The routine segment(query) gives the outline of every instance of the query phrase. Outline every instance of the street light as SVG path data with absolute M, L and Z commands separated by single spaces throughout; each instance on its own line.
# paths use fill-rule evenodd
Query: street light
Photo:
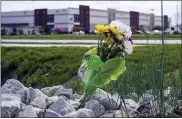
M 179 20 L 178 16 L 179 18 L 178 13 L 178 0 L 177 3 L 177 8 L 176 6 L 177 10 L 177 14 L 176 23 L 177 30 L 175 31 L 178 31 L 178 18 Z
M 152 20 L 151 31 L 154 25 L 154 14 L 153 13 L 154 9 L 151 9 L 152 13 Z
M 154 9 L 151 9 L 153 15 L 153 13 Z

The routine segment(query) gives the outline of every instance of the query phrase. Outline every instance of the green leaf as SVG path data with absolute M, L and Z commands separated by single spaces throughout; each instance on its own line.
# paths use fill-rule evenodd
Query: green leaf
M 90 94 L 91 94 L 99 87 L 103 87 L 103 86 L 108 84 L 109 83 L 113 80 L 117 80 L 122 73 L 126 70 L 125 63 L 125 61 L 120 59 L 118 56 L 118 58 L 114 58 L 109 60 L 104 63 L 100 58 L 99 56 L 95 55 L 91 55 L 89 59 L 88 60 L 84 60 L 86 61 L 88 65 L 86 74 L 84 78 L 84 85 L 85 83 L 84 89 L 85 93 Z

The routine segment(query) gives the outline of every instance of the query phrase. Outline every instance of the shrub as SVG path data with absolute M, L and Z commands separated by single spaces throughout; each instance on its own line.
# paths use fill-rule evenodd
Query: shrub
M 62 31 L 60 27 L 56 27 L 55 29 L 54 27 L 54 33 L 60 34 Z

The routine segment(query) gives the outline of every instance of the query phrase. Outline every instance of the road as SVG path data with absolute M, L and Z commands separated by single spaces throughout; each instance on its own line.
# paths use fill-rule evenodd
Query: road
M 83 47 L 93 47 L 98 45 L 96 44 L 1 44 L 1 46 L 6 47 L 61 47 L 68 46 Z M 144 45 L 134 45 L 134 47 L 137 46 L 146 46 Z
M 28 43 L 44 43 L 42 42 L 50 43 L 54 42 L 55 43 L 73 43 L 71 42 L 78 43 L 96 43 L 99 41 L 92 39 L 88 40 L 88 39 L 79 40 L 79 39 L 68 40 L 64 39 L 66 40 L 52 39 L 40 39 L 42 40 L 34 39 L 1 39 L 1 42 L 16 42 L 23 43 L 21 42 Z M 147 43 L 154 44 L 152 43 L 157 44 L 155 43 L 160 44 L 161 42 L 161 40 L 159 39 L 152 39 L 148 40 L 136 39 L 138 40 L 134 40 L 133 39 L 134 43 L 139 43 L 143 44 L 141 43 L 145 44 Z M 181 40 L 179 39 L 168 39 L 164 41 L 168 44 L 170 43 L 171 44 L 181 43 Z
M 74 40 L 75 39 L 71 40 L 63 40 L 44 39 L 40 40 L 36 39 L 1 39 L 1 46 L 8 47 L 14 46 L 15 47 L 51 47 L 56 46 L 54 47 L 68 46 L 72 46 L 89 47 L 96 46 L 97 40 L 78 40 L 80 39 Z M 162 44 L 162 41 L 159 39 L 147 40 L 143 40 L 137 39 L 139 40 L 133 40 L 135 45 L 135 43 L 138 44 Z M 178 39 L 169 39 L 164 41 L 166 45 L 167 44 L 181 44 L 182 42 L 182 40 Z M 70 43 L 68 44 L 50 44 L 52 43 Z M 84 43 L 96 43 L 94 44 L 82 44 Z M 74 44 L 75 43 L 83 43 L 81 44 Z M 22 44 L 24 43 L 30 43 L 28 44 Z M 48 44 L 45 44 L 46 42 Z M 38 43 L 39 43 L 39 44 L 35 44 Z M 40 43 L 45 43 L 43 44 Z M 72 43 L 73 43 L 73 44 L 69 44 Z

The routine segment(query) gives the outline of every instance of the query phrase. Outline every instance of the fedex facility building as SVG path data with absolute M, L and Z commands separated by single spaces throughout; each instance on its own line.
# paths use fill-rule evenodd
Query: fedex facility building
M 154 14 L 150 13 L 148 14 L 144 13 L 140 13 L 136 11 L 120 11 L 113 9 L 102 10 L 96 9 L 92 9 L 88 6 L 80 5 L 79 8 L 75 8 L 55 9 L 37 9 L 29 11 L 18 11 L 6 12 L 2 12 L 1 23 L 1 27 L 6 29 L 21 28 L 25 31 L 25 34 L 28 34 L 28 31 L 34 29 L 38 30 L 39 27 L 41 27 L 45 30 L 48 30 L 56 28 L 61 28 L 62 31 L 67 32 L 72 32 L 73 28 L 76 28 L 83 27 L 85 32 L 91 32 L 95 30 L 95 25 L 98 24 L 108 24 L 112 21 L 115 20 L 119 20 L 135 29 L 140 29 L 141 27 L 148 31 L 149 31 L 153 28 L 152 27 L 157 25 L 161 26 L 161 17 L 159 16 L 155 16 Z M 169 19 L 167 15 L 164 15 L 164 27 L 165 29 L 170 27 L 170 17 Z

